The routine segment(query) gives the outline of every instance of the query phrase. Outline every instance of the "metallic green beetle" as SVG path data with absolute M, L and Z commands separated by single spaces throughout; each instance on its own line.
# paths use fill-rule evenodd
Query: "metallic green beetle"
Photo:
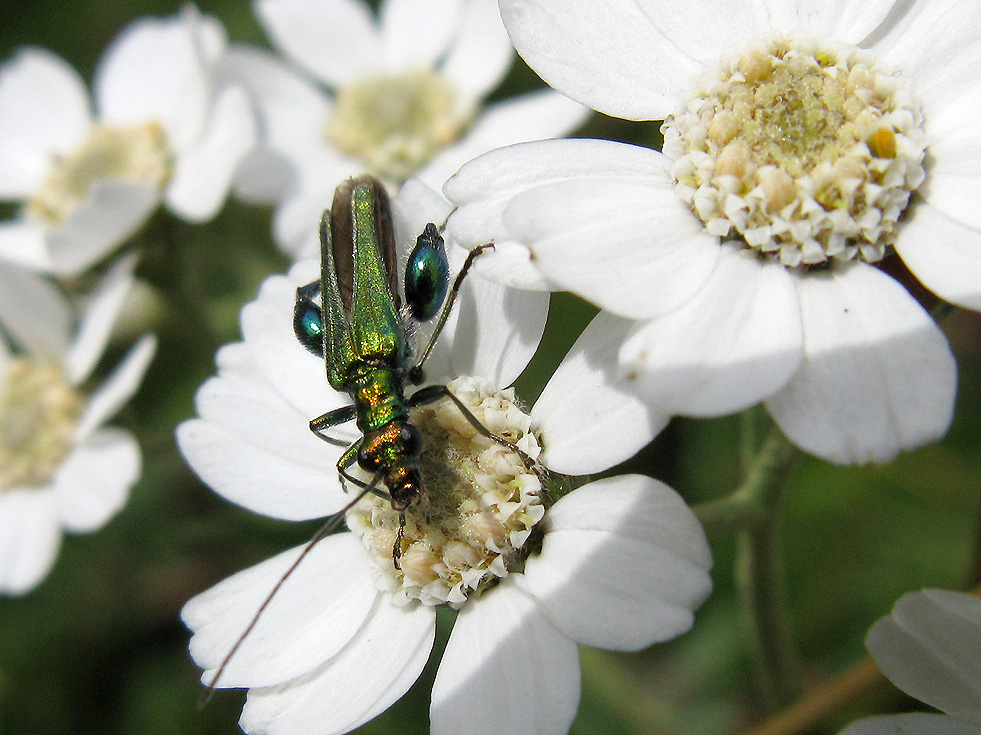
M 366 175 L 339 185 L 331 208 L 321 220 L 322 279 L 298 288 L 293 323 L 297 338 L 309 351 L 324 357 L 328 381 L 333 389 L 349 393 L 353 403 L 311 420 L 310 429 L 327 442 L 342 443 L 324 433 L 329 428 L 354 419 L 362 437 L 349 446 L 336 464 L 341 480 L 384 495 L 378 483 L 383 483 L 394 509 L 404 512 L 416 497 L 426 499 L 419 463 L 422 440 L 418 429 L 409 422 L 409 409 L 446 397 L 452 400 L 480 433 L 492 436 L 444 385 L 427 386 L 405 397 L 404 384 L 423 382 L 422 366 L 442 329 L 463 280 L 475 257 L 487 247 L 472 250 L 447 297 L 448 265 L 441 236 L 434 224 L 428 224 L 409 257 L 404 280 L 407 312 L 416 320 L 428 320 L 443 308 L 426 349 L 417 363 L 412 365 L 412 345 L 405 325 L 398 286 L 395 244 L 389 200 L 381 183 Z M 356 463 L 374 478 L 367 483 L 351 475 L 349 469 Z M 393 554 L 397 565 L 400 550 L 396 544 Z M 492 437 L 511 448 L 516 449 L 504 440 Z M 315 298 L 320 291 L 321 305 Z

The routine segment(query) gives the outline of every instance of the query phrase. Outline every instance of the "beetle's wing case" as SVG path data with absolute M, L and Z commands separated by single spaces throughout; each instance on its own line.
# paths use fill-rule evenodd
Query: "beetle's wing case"
M 321 267 L 321 289 L 323 328 L 322 334 L 324 362 L 328 380 L 333 389 L 345 392 L 350 368 L 356 359 L 356 354 L 349 322 L 343 302 L 334 261 L 332 242 L 332 218 L 329 212 L 325 211 L 320 222 L 320 235 L 322 252 Z
M 321 225 L 323 314 L 325 318 L 324 342 L 328 380 L 336 390 L 345 390 L 351 369 L 357 362 L 384 363 L 398 368 L 407 359 L 411 350 L 402 320 L 398 284 L 398 271 L 390 203 L 382 185 L 372 177 L 362 176 L 348 181 L 338 187 L 329 215 L 326 211 Z

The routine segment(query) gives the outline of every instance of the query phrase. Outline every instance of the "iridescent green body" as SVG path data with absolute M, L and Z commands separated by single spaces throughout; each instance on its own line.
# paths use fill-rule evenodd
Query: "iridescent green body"
M 399 368 L 411 358 L 411 349 L 401 317 L 395 248 L 388 197 L 381 185 L 369 176 L 347 181 L 338 188 L 330 212 L 325 214 L 321 224 L 322 262 L 322 299 L 326 330 L 324 338 L 327 378 L 334 389 L 348 392 L 352 374 L 367 366 Z
M 332 532 L 344 519 L 344 514 L 368 491 L 386 495 L 400 515 L 400 526 L 392 551 L 393 562 L 398 568 L 406 510 L 424 491 L 420 468 L 421 434 L 409 421 L 409 409 L 445 398 L 453 402 L 476 431 L 515 451 L 530 468 L 534 463 L 523 451 L 489 432 L 445 385 L 426 386 L 405 397 L 403 385 L 423 382 L 422 366 L 442 329 L 465 276 L 475 257 L 491 245 L 476 248 L 470 253 L 447 296 L 448 265 L 439 230 L 429 223 L 408 259 L 405 280 L 407 315 L 420 322 L 440 314 L 426 347 L 414 365 L 411 341 L 404 320 L 398 286 L 395 244 L 389 199 L 382 185 L 369 175 L 348 180 L 337 188 L 331 209 L 324 213 L 321 223 L 321 279 L 297 288 L 292 329 L 301 345 L 323 358 L 329 385 L 349 395 L 352 403 L 309 421 L 312 432 L 327 442 L 347 447 L 336 464 L 341 479 L 362 489 L 344 510 L 330 517 L 262 603 L 255 616 L 223 660 L 209 686 L 209 696 L 226 667 L 281 586 L 315 544 Z M 326 430 L 354 419 L 362 436 L 351 445 L 329 436 Z M 350 475 L 349 470 L 356 463 L 372 476 L 367 482 Z
M 356 461 L 365 470 L 378 476 L 387 488 L 394 507 L 404 509 L 420 491 L 422 483 L 417 464 L 421 443 L 418 430 L 409 423 L 409 409 L 402 390 L 412 351 L 401 313 L 394 239 L 388 196 L 380 183 L 367 176 L 347 181 L 338 188 L 330 212 L 325 212 L 321 225 L 322 262 L 321 291 L 323 321 L 321 335 L 327 378 L 333 388 L 351 395 L 354 417 L 362 437 L 343 454 L 338 466 L 343 477 L 356 484 L 363 485 L 345 471 Z M 349 417 L 350 412 L 326 414 L 314 428 L 330 426 Z
M 384 483 L 393 508 L 403 511 L 423 490 L 420 466 L 421 435 L 408 416 L 410 409 L 445 398 L 453 401 L 477 431 L 525 456 L 505 440 L 492 436 L 444 385 L 426 386 L 406 397 L 403 386 L 423 382 L 422 367 L 444 325 L 465 276 L 475 257 L 491 245 L 472 250 L 448 293 L 448 263 L 438 227 L 430 223 L 420 235 L 406 265 L 404 281 L 406 308 L 403 314 L 397 276 L 397 261 L 390 205 L 383 185 L 368 175 L 349 180 L 337 188 L 331 209 L 323 214 L 320 230 L 322 254 L 321 279 L 298 288 L 293 320 L 294 331 L 301 345 L 324 359 L 328 382 L 336 390 L 348 393 L 353 403 L 312 420 L 309 427 L 323 440 L 339 444 L 325 430 L 354 419 L 362 436 L 341 455 L 336 466 L 342 479 L 370 492 L 382 493 L 378 483 Z M 439 315 L 427 346 L 415 364 L 406 319 L 425 321 Z M 356 463 L 373 477 L 367 482 L 352 476 L 348 470 Z

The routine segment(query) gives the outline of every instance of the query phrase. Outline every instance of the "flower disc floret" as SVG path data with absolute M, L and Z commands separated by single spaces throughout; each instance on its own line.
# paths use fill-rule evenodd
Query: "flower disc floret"
M 898 222 L 912 194 L 924 179 L 925 138 L 921 113 L 899 77 L 878 69 L 870 52 L 850 47 L 830 47 L 798 39 L 770 42 L 722 62 L 721 67 L 700 83 L 681 111 L 664 121 L 665 153 L 674 160 L 672 172 L 679 193 L 705 224 L 706 231 L 718 237 L 741 240 L 748 249 L 778 258 L 787 267 L 816 265 L 832 260 L 878 262 L 895 242 Z
M 104 179 L 115 179 L 159 188 L 166 184 L 171 174 L 173 155 L 163 128 L 157 121 L 127 128 L 96 124 L 87 139 L 72 153 L 56 161 L 40 188 L 26 204 L 26 211 L 29 216 L 50 226 L 57 226 L 65 222 L 78 207 L 89 199 L 91 186 Z
M 78 392 L 68 381 L 62 369 L 52 363 L 16 358 L 8 363 L 0 392 L 0 492 L 11 488 L 37 486 L 51 479 L 72 448 L 76 425 L 84 402 Z
M 453 90 L 445 80 L 429 69 L 421 69 L 400 74 L 368 76 L 342 89 L 338 97 L 335 110 L 327 125 L 327 137 L 343 152 L 361 159 L 378 175 L 402 181 L 417 171 L 437 153 L 456 141 L 469 121 L 469 116 L 460 114 L 456 108 Z
M 459 607 L 469 595 L 520 569 L 531 550 L 534 527 L 545 515 L 547 500 L 540 476 L 526 467 L 518 453 L 478 431 L 450 399 L 445 399 L 413 410 L 412 421 L 422 432 L 424 443 L 421 466 L 426 489 L 425 497 L 418 497 L 405 513 L 405 526 L 399 541 L 400 515 L 386 498 L 369 495 L 347 514 L 348 526 L 360 536 L 381 570 L 380 587 L 395 592 L 398 600 L 416 599 L 428 605 L 447 603 Z M 496 391 L 488 382 L 475 378 L 460 378 L 449 385 L 451 391 L 467 406 L 476 419 L 494 435 L 513 443 L 534 460 L 541 452 L 541 443 L 532 428 L 530 416 L 516 403 L 513 390 Z M 397 569 L 392 551 L 398 542 L 401 552 Z

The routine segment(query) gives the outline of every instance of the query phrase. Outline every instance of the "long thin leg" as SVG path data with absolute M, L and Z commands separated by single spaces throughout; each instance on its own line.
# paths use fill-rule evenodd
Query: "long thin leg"
M 310 421 L 309 426 L 310 430 L 320 439 L 332 445 L 347 447 L 351 442 L 330 436 L 322 432 L 333 427 L 355 419 L 355 409 L 353 405 L 349 405 L 328 412 Z
M 381 478 L 381 474 L 376 474 L 369 483 L 349 474 L 348 469 L 355 465 L 361 445 L 360 439 L 348 447 L 338 460 L 336 466 L 341 482 L 342 488 L 346 494 L 348 482 L 362 490 L 370 492 L 387 500 L 391 500 L 389 493 L 381 489 L 378 485 Z
M 420 384 L 423 380 L 423 365 L 428 357 L 445 325 L 463 282 L 475 259 L 486 250 L 494 248 L 493 244 L 486 244 L 477 247 L 470 251 L 465 262 L 456 277 L 449 293 L 445 301 L 438 320 L 432 333 L 428 344 L 418 361 L 408 372 L 408 379 L 415 384 Z
M 369 492 L 373 493 L 391 502 L 390 494 L 376 487 L 382 475 L 376 474 L 368 484 L 351 475 L 347 471 L 356 461 L 361 442 L 360 440 L 350 446 L 337 463 L 337 469 L 346 493 L 345 482 L 349 482 L 360 488 L 362 492 L 358 495 L 359 499 Z M 405 527 L 405 509 L 399 511 L 399 526 L 392 552 L 393 563 L 396 569 L 400 569 L 401 545 Z M 427 501 L 425 513 L 428 519 L 428 499 Z
M 498 436 L 485 427 L 460 399 L 454 395 L 446 385 L 434 385 L 424 387 L 417 391 L 407 399 L 406 403 L 409 408 L 413 408 L 435 402 L 445 397 L 450 399 L 456 406 L 464 417 L 478 433 L 497 443 L 513 452 L 520 458 L 526 468 L 545 480 L 545 471 L 539 463 L 514 444 L 503 438 Z

